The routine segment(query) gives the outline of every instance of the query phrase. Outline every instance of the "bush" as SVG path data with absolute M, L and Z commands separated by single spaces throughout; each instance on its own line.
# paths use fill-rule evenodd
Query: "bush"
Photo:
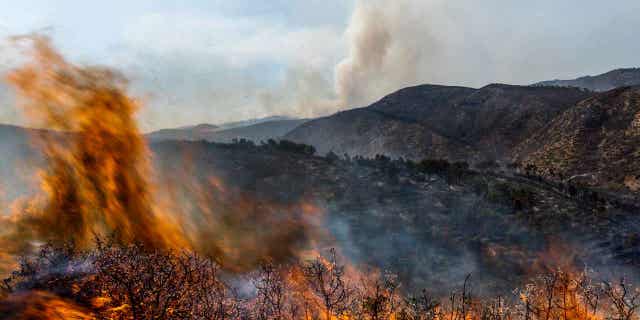
M 615 319 L 636 320 L 640 301 L 640 291 L 623 279 L 616 282 L 594 282 L 589 274 L 554 270 L 541 273 L 511 296 L 492 298 L 475 296 L 470 275 L 466 277 L 460 289 L 445 297 L 432 296 L 427 289 L 416 295 L 403 295 L 393 274 L 370 272 L 359 272 L 340 264 L 334 250 L 326 257 L 280 265 L 265 263 L 251 274 L 249 278 L 224 273 L 213 260 L 192 253 L 150 250 L 139 244 L 117 245 L 111 242 L 97 241 L 96 248 L 87 252 L 78 252 L 73 246 L 46 244 L 36 255 L 22 259 L 19 269 L 4 283 L 5 297 L 0 302 L 0 319 L 169 319 L 258 319 L 262 320 L 331 319 L 479 320 L 490 319 L 533 320 L 568 319 Z M 244 288 L 244 296 L 237 295 L 228 283 L 235 283 Z

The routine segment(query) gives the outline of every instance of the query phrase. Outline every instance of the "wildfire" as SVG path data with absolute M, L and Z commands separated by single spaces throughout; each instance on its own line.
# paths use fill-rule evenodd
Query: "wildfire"
M 27 293 L 11 296 L 0 304 L 0 314 L 8 319 L 21 320 L 41 319 L 46 320 L 93 320 L 97 319 L 91 312 L 71 302 L 46 292 L 38 291 L 32 291 Z
M 149 248 L 183 250 L 194 250 L 213 258 L 231 270 L 246 272 L 263 259 L 294 259 L 306 244 L 319 234 L 312 230 L 317 227 L 318 208 L 309 202 L 291 203 L 276 203 L 257 199 L 247 193 L 228 189 L 218 177 L 210 177 L 204 181 L 197 180 L 198 173 L 184 169 L 188 174 L 171 177 L 174 181 L 155 181 L 150 162 L 150 153 L 134 119 L 140 103 L 127 95 L 127 81 L 117 72 L 102 68 L 77 66 L 68 62 L 52 48 L 47 38 L 39 36 L 15 39 L 32 43 L 28 52 L 34 60 L 11 72 L 6 79 L 17 89 L 22 107 L 35 126 L 52 130 L 35 136 L 35 145 L 43 151 L 48 166 L 39 173 L 42 194 L 16 205 L 7 225 L 12 226 L 3 239 L 11 253 L 26 252 L 35 241 L 73 242 L 79 248 L 90 248 L 96 237 L 114 236 L 121 244 L 140 243 Z
M 96 235 L 117 234 L 118 239 L 124 243 L 139 242 L 155 248 L 186 247 L 187 245 L 178 229 L 171 223 L 169 218 L 151 210 L 151 187 L 148 181 L 149 171 L 148 152 L 133 116 L 139 104 L 125 93 L 127 84 L 122 76 L 110 70 L 91 67 L 79 67 L 69 63 L 51 47 L 47 38 L 39 36 L 26 37 L 33 44 L 29 52 L 34 57 L 31 62 L 11 72 L 6 79 L 17 88 L 21 101 L 21 105 L 36 126 L 56 130 L 56 134 L 43 134 L 37 137 L 37 144 L 43 150 L 49 166 L 40 173 L 43 196 L 33 200 L 16 212 L 20 237 L 24 239 L 64 241 L 71 241 L 82 247 L 88 247 Z M 16 41 L 25 40 L 17 37 Z
M 4 281 L 2 289 L 10 293 L 0 303 L 0 318 L 17 319 L 354 319 L 469 320 L 482 319 L 589 320 L 604 319 L 606 314 L 617 314 L 619 319 L 636 319 L 635 311 L 640 305 L 640 291 L 632 291 L 625 283 L 596 285 L 583 273 L 572 271 L 574 262 L 567 258 L 570 248 L 558 246 L 539 259 L 532 269 L 535 273 L 543 273 L 517 293 L 518 301 L 487 301 L 472 295 L 466 279 L 460 292 L 453 292 L 446 300 L 426 293 L 405 297 L 395 276 L 378 270 L 353 265 L 336 250 L 319 250 L 334 244 L 322 228 L 322 210 L 309 200 L 287 203 L 275 203 L 232 188 L 216 177 L 201 178 L 186 168 L 162 185 L 153 179 L 149 151 L 134 119 L 140 103 L 127 95 L 127 82 L 120 74 L 108 69 L 72 65 L 56 52 L 45 37 L 31 36 L 16 41 L 30 40 L 33 61 L 11 72 L 6 79 L 17 88 L 24 109 L 36 126 L 54 130 L 36 137 L 36 142 L 46 156 L 48 166 L 39 173 L 42 195 L 14 204 L 13 214 L 2 218 L 0 268 L 20 269 L 12 275 L 22 287 L 13 288 L 10 280 Z M 241 298 L 222 280 L 233 273 L 242 273 L 252 278 L 254 296 Z M 18 253 L 28 253 L 39 248 L 35 262 L 10 260 Z M 486 254 L 498 258 L 511 248 L 489 247 Z M 561 271 L 550 265 L 561 263 Z

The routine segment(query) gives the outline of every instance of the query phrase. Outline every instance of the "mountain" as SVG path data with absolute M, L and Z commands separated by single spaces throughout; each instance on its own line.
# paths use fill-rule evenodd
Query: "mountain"
M 277 116 L 272 116 L 260 118 L 246 120 L 231 122 L 223 123 L 218 126 L 222 129 L 229 129 L 248 126 L 266 122 L 276 121 L 289 120 L 298 120 L 295 118 L 285 116 L 281 116 L 275 115 Z
M 583 101 L 570 108 L 554 119 L 547 127 L 527 139 L 518 149 L 516 157 L 526 165 L 532 165 L 539 174 L 564 179 L 579 179 L 590 185 L 605 186 L 610 189 L 628 189 L 640 192 L 640 86 L 619 88 L 599 94 Z
M 594 76 L 587 76 L 581 77 L 571 80 L 553 80 L 540 82 L 532 85 L 537 86 L 576 87 L 598 92 L 607 91 L 619 87 L 640 85 L 640 68 L 625 68 L 610 71 L 606 73 Z
M 372 156 L 379 154 L 412 159 L 435 158 L 477 161 L 487 159 L 508 159 L 512 149 L 519 143 L 551 121 L 554 117 L 592 94 L 575 88 L 537 87 L 493 84 L 479 89 L 432 85 L 424 85 L 402 89 L 367 107 L 345 111 L 323 118 L 312 120 L 296 128 L 286 135 L 286 139 L 315 146 L 320 153 L 332 152 Z
M 209 136 L 219 130 L 219 127 L 211 124 L 199 124 L 199 125 L 168 129 L 161 129 L 150 133 L 146 136 L 151 140 L 155 141 L 166 140 L 206 140 L 208 136 Z
M 219 126 L 209 125 L 202 125 L 172 129 L 164 129 L 153 132 L 146 136 L 152 141 L 177 140 L 195 141 L 202 140 L 217 142 L 230 142 L 234 139 L 246 139 L 258 142 L 262 140 L 276 139 L 281 137 L 299 125 L 307 121 L 304 119 L 281 119 L 284 117 L 272 117 L 267 118 L 223 124 Z
M 293 119 L 291 120 L 277 120 L 261 122 L 259 123 L 242 127 L 236 127 L 229 129 L 218 131 L 208 136 L 205 140 L 216 142 L 224 142 L 228 143 L 234 140 L 246 139 L 256 142 L 265 141 L 269 139 L 279 139 L 298 126 L 306 122 L 306 119 Z

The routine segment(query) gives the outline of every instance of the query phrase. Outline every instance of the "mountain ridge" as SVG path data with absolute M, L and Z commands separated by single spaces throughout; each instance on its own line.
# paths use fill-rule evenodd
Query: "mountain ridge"
M 562 80 L 558 79 L 543 81 L 533 84 L 533 86 L 549 86 L 572 87 L 576 87 L 598 92 L 606 91 L 620 87 L 640 85 L 640 68 L 619 68 L 600 74 L 593 76 L 584 76 L 568 80 Z
M 280 138 L 297 126 L 307 121 L 306 119 L 296 119 L 278 116 L 263 118 L 217 125 L 203 124 L 170 129 L 162 129 L 148 133 L 146 137 L 151 141 L 180 140 L 194 141 L 197 140 L 204 140 L 214 142 L 231 142 L 235 139 L 244 139 L 257 141 Z
M 478 89 L 454 86 L 426 85 L 405 88 L 388 95 L 367 107 L 348 110 L 326 117 L 312 120 L 292 130 L 284 138 L 298 142 L 314 145 L 321 153 L 332 151 L 340 154 L 344 153 L 371 156 L 378 154 L 386 154 L 393 157 L 404 157 L 416 160 L 424 158 L 444 158 L 456 160 L 472 159 L 479 160 L 490 158 L 502 159 L 506 157 L 511 149 L 526 135 L 540 128 L 556 115 L 593 94 L 578 89 L 570 88 L 538 87 L 492 84 Z
M 547 177 L 562 180 L 578 178 L 588 185 L 599 186 L 620 190 L 625 187 L 633 191 L 640 191 L 640 128 L 640 85 L 618 88 L 598 94 L 577 104 L 564 112 L 550 123 L 545 129 L 530 137 L 519 146 L 515 157 L 525 165 Z

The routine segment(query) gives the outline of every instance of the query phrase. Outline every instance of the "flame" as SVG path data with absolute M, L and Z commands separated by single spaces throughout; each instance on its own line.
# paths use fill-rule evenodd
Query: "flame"
M 151 199 L 152 189 L 148 181 L 149 171 L 149 153 L 133 117 L 139 106 L 137 101 L 129 97 L 126 92 L 127 82 L 122 76 L 110 70 L 91 67 L 80 67 L 69 63 L 52 48 L 47 38 L 39 36 L 27 37 L 33 46 L 29 53 L 33 56 L 33 61 L 11 72 L 6 79 L 17 89 L 22 107 L 36 126 L 56 130 L 56 134 L 44 134 L 37 137 L 37 143 L 43 150 L 47 159 L 48 167 L 40 172 L 41 186 L 44 194 L 28 203 L 15 213 L 23 239 L 70 241 L 81 247 L 89 247 L 96 236 L 115 233 L 121 242 L 140 242 L 153 248 L 187 247 L 181 233 L 171 223 L 169 218 L 152 210 Z
M 46 157 L 47 165 L 39 174 L 42 193 L 34 198 L 17 203 L 10 218 L 11 232 L 2 231 L 2 242 L 11 254 L 28 252 L 34 243 L 46 241 L 71 242 L 80 249 L 91 247 L 96 237 L 115 236 L 120 243 L 143 243 L 147 248 L 193 250 L 215 259 L 230 271 L 248 272 L 264 259 L 294 260 L 309 243 L 319 242 L 321 210 L 310 201 L 276 203 L 227 187 L 221 179 L 214 176 L 203 179 L 187 165 L 172 182 L 152 180 L 155 176 L 150 163 L 151 155 L 133 117 L 141 104 L 127 94 L 127 80 L 115 71 L 103 68 L 78 66 L 66 61 L 51 45 L 47 37 L 37 36 L 15 38 L 18 43 L 25 40 L 29 45 L 27 53 L 34 59 L 7 75 L 7 81 L 16 88 L 21 106 L 34 126 L 53 131 L 39 131 L 34 140 Z
M 71 302 L 49 293 L 40 291 L 32 291 L 27 293 L 19 294 L 10 297 L 4 300 L 0 304 L 0 319 L 25 320 L 31 319 L 52 320 L 93 320 L 97 319 L 91 312 Z
M 590 308 L 585 294 L 585 290 L 581 285 L 585 278 L 583 273 L 566 272 L 558 270 L 559 271 L 538 276 L 534 281 L 520 290 L 519 297 L 525 310 L 521 311 L 532 317 L 550 319 L 585 320 L 605 319 L 603 312 Z
M 174 151 L 181 158 L 169 162 L 181 164 L 180 170 L 165 170 L 163 175 L 157 177 L 157 187 L 154 204 L 158 211 L 171 212 L 178 217 L 185 235 L 195 251 L 213 258 L 227 270 L 235 272 L 246 272 L 254 270 L 262 261 L 268 260 L 280 263 L 294 262 L 299 259 L 305 250 L 329 239 L 322 226 L 324 211 L 309 198 L 304 197 L 287 201 L 271 199 L 227 184 L 214 173 L 204 177 L 193 161 L 200 149 L 192 149 L 193 145 L 186 143 Z

